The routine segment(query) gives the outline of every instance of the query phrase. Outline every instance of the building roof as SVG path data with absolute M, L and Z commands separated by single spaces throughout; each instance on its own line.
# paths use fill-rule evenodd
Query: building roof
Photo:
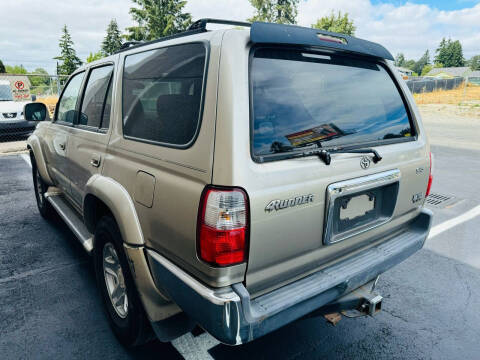
M 407 68 L 401 67 L 396 67 L 397 70 L 404 73 L 413 73 L 413 70 Z
M 440 73 L 445 73 L 452 76 L 462 76 L 469 75 L 470 71 L 472 70 L 468 67 L 446 67 L 442 68 L 434 68 L 426 75 L 428 76 L 432 76 L 436 75 Z

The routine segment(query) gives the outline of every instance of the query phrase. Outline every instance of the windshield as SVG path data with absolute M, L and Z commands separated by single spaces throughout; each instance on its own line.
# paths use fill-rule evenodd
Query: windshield
M 13 101 L 13 98 L 11 90 L 10 85 L 2 84 L 0 84 L 0 101 Z
M 251 70 L 253 105 L 253 154 L 259 156 L 275 154 L 312 147 L 323 147 L 328 148 L 348 145 L 369 144 L 392 139 L 404 139 L 412 136 L 412 129 L 404 103 L 392 79 L 384 67 L 377 63 L 333 55 L 322 55 L 292 50 L 270 49 L 257 49 L 253 57 Z

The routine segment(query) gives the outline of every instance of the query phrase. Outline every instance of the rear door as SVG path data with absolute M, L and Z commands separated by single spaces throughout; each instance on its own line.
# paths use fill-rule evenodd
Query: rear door
M 49 165 L 49 168 L 56 184 L 65 194 L 70 195 L 71 190 L 70 185 L 70 181 L 68 171 L 68 151 L 67 149 L 70 135 L 75 117 L 77 113 L 77 105 L 81 88 L 84 80 L 85 72 L 83 71 L 74 75 L 70 78 L 63 91 L 57 104 L 54 119 L 47 131 L 45 137 L 45 152 L 46 160 Z
M 317 270 L 326 264 L 366 247 L 377 241 L 383 241 L 416 215 L 422 204 L 428 178 L 428 159 L 425 141 L 400 88 L 387 65 L 372 59 L 291 49 L 259 48 L 252 52 L 250 61 L 251 131 L 251 143 L 249 164 L 234 182 L 245 187 L 250 196 L 251 216 L 250 249 L 246 279 L 247 287 L 254 293 L 265 291 Z M 342 149 L 358 149 L 374 148 L 383 159 L 375 163 L 373 153 L 334 153 Z M 308 152 L 317 152 L 323 149 L 330 152 L 331 164 Z
M 83 206 L 83 199 L 85 195 L 85 187 L 87 182 L 93 175 L 101 172 L 104 158 L 109 137 L 109 129 L 111 110 L 113 83 L 113 73 L 114 65 L 110 63 L 91 68 L 88 74 L 83 94 L 79 103 L 79 115 L 75 121 L 75 125 L 71 130 L 70 138 L 68 143 L 69 163 L 69 174 L 71 181 L 71 194 L 74 201 L 80 208 Z

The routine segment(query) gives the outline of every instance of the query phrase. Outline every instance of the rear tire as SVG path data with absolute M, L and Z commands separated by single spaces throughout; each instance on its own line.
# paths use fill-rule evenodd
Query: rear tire
M 128 261 L 124 251 L 122 238 L 115 220 L 110 216 L 104 216 L 99 220 L 95 233 L 94 263 L 97 282 L 103 300 L 110 326 L 121 343 L 127 347 L 135 347 L 154 339 L 153 332 L 145 313 L 129 268 Z
M 47 191 L 48 187 L 41 177 L 36 163 L 32 155 L 31 160 L 33 181 L 36 200 L 38 209 L 42 217 L 48 220 L 53 218 L 55 211 L 50 202 L 46 199 L 45 194 Z

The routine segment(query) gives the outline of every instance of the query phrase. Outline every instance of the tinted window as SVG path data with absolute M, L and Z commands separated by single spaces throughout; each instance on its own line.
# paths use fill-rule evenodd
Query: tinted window
M 9 84 L 0 84 L 0 101 L 13 101 L 13 98 L 11 88 Z
M 388 139 L 401 139 L 412 135 L 412 130 L 404 103 L 392 79 L 384 67 L 376 63 L 343 57 L 327 56 L 284 50 L 260 49 L 255 52 L 252 65 L 253 127 L 253 150 L 255 155 L 266 155 L 291 151 L 305 147 L 331 147 L 376 142 Z
M 67 85 L 59 102 L 57 120 L 69 123 L 73 123 L 77 111 L 75 111 L 80 89 L 84 76 L 84 72 L 83 72 L 73 76 Z
M 100 128 L 107 93 L 113 68 L 114 67 L 110 65 L 92 69 L 89 75 L 84 96 L 83 98 L 80 116 L 78 121 L 79 125 L 85 125 L 97 128 Z
M 106 129 L 110 128 L 109 127 L 111 110 L 112 98 L 112 94 L 113 82 L 111 78 L 108 88 L 108 90 L 104 108 L 102 121 L 101 126 L 101 128 Z
M 203 44 L 187 44 L 138 53 L 126 57 L 123 82 L 123 111 L 124 135 L 156 142 L 180 145 L 186 144 L 191 141 L 195 134 L 198 124 L 201 105 L 201 99 L 205 66 L 206 50 Z

